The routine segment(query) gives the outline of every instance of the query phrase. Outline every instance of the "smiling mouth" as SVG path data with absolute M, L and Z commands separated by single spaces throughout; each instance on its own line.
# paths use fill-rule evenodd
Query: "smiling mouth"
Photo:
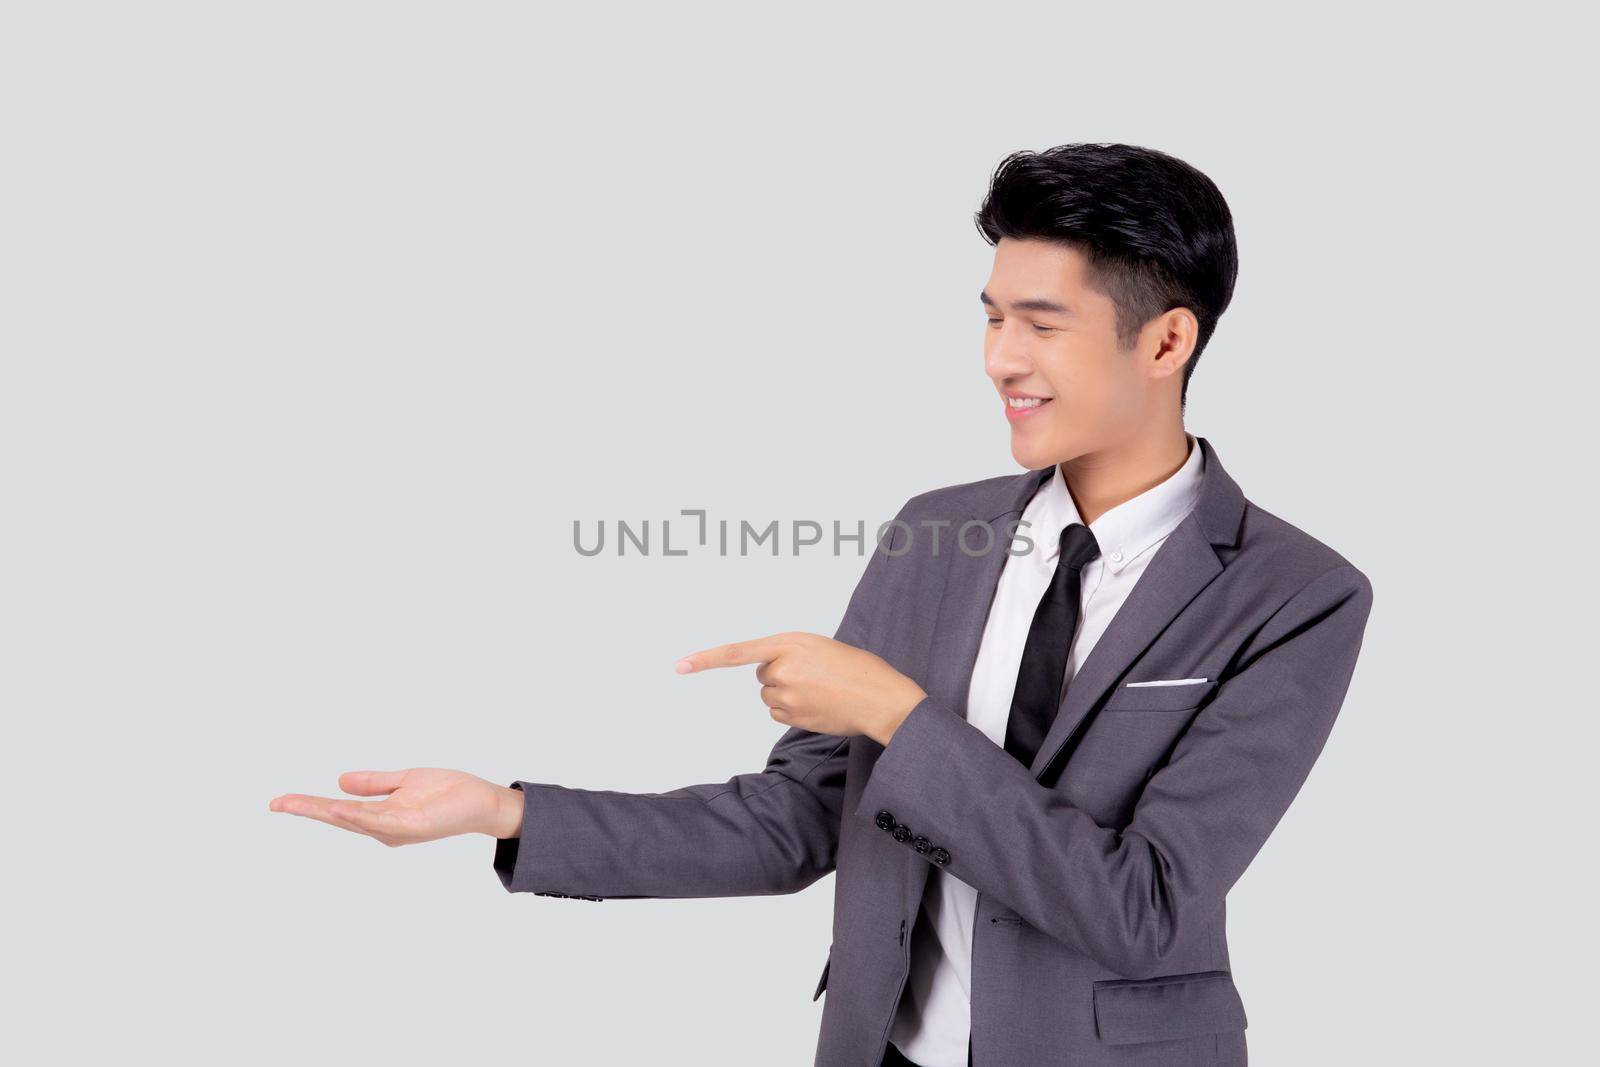
M 1014 420 L 1028 418 L 1052 402 L 1053 398 L 1027 397 L 1017 397 L 1007 396 L 1003 398 L 1005 413 L 1008 419 Z

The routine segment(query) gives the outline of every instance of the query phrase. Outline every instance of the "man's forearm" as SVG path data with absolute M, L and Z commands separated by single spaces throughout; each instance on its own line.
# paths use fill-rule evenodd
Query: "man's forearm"
M 796 892 L 834 869 L 849 743 L 846 739 L 791 729 L 775 746 L 763 771 L 660 793 L 630 793 L 518 781 L 532 797 L 524 805 L 521 833 L 497 842 L 494 867 L 509 891 L 604 898 L 745 896 Z

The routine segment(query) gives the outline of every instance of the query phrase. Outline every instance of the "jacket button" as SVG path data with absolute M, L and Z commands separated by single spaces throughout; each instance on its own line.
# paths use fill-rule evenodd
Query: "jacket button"
M 931 845 L 930 841 L 924 836 L 918 835 L 912 840 L 912 845 L 916 852 L 920 854 L 925 854 L 929 852 Z
M 886 810 L 881 810 L 876 815 L 875 822 L 878 828 L 887 831 L 892 831 L 896 825 L 896 821 L 892 813 Z
M 904 825 L 898 825 L 893 829 L 892 835 L 897 842 L 904 843 L 912 839 L 913 835 L 909 828 Z
M 934 864 L 942 867 L 948 864 L 951 858 L 950 853 L 942 847 L 934 847 L 929 854 L 929 858 Z

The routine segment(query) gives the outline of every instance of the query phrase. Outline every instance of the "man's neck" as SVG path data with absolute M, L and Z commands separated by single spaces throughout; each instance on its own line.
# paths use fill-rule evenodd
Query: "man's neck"
M 1065 481 L 1082 521 L 1089 525 L 1107 511 L 1163 482 L 1181 468 L 1189 456 L 1188 434 L 1180 424 L 1174 429 L 1119 445 L 1114 448 L 1088 453 L 1060 464 Z

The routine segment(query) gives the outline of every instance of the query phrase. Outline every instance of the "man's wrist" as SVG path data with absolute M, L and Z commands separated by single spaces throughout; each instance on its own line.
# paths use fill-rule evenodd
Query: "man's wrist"
M 496 813 L 491 833 L 496 839 L 508 839 L 519 838 L 522 824 L 526 797 L 522 790 L 514 788 L 497 786 L 496 803 Z
M 894 733 L 916 707 L 926 698 L 927 694 L 913 682 L 910 688 L 915 691 L 897 703 L 896 707 L 887 713 L 881 721 L 866 735 L 884 747 L 888 746 Z

